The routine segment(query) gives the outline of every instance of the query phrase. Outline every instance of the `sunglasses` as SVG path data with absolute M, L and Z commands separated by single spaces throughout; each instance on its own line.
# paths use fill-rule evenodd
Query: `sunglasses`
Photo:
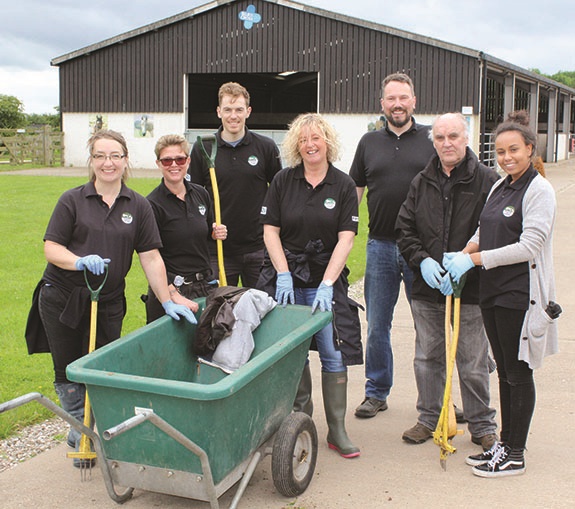
M 181 157 L 171 158 L 163 158 L 159 160 L 162 165 L 163 166 L 167 168 L 171 167 L 172 166 L 174 162 L 179 166 L 186 164 L 188 158 L 180 156 Z

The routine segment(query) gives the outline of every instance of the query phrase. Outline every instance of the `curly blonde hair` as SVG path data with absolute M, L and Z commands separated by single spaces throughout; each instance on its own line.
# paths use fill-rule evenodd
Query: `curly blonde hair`
M 328 163 L 332 163 L 340 158 L 341 147 L 338 135 L 332 125 L 326 121 L 324 117 L 316 113 L 307 113 L 299 115 L 290 125 L 282 144 L 282 158 L 288 167 L 293 167 L 302 163 L 302 158 L 299 149 L 299 142 L 303 128 L 307 128 L 319 132 L 322 136 L 327 146 L 327 151 L 326 155 Z

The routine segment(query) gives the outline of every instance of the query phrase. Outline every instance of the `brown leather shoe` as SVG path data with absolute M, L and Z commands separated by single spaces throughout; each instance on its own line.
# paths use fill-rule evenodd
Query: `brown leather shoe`
M 418 422 L 417 424 L 403 433 L 402 438 L 406 442 L 414 444 L 421 444 L 425 442 L 433 436 L 433 432 L 425 426 Z
M 472 436 L 471 440 L 474 444 L 479 445 L 486 451 L 490 450 L 494 444 L 498 441 L 498 437 L 495 433 L 490 433 L 480 437 Z

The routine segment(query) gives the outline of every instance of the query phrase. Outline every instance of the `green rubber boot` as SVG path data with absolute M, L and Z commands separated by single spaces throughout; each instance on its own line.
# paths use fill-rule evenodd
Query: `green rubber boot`
M 347 382 L 348 384 L 347 372 L 332 373 L 322 372 L 322 387 L 324 407 L 329 430 L 327 438 L 329 448 L 335 450 L 344 458 L 354 458 L 360 456 L 360 452 L 359 448 L 355 447 L 349 438 L 345 428 L 345 418 L 347 406 Z
M 293 412 L 302 412 L 312 417 L 313 412 L 312 389 L 312 381 L 309 363 L 307 363 L 304 368 L 293 406 Z

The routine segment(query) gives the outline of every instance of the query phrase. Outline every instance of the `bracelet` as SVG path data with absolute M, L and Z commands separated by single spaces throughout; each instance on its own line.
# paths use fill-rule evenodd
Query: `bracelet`
M 175 289 L 169 289 L 169 295 L 171 296 L 175 294 L 176 293 L 180 293 L 178 288 L 176 287 L 173 288 Z

